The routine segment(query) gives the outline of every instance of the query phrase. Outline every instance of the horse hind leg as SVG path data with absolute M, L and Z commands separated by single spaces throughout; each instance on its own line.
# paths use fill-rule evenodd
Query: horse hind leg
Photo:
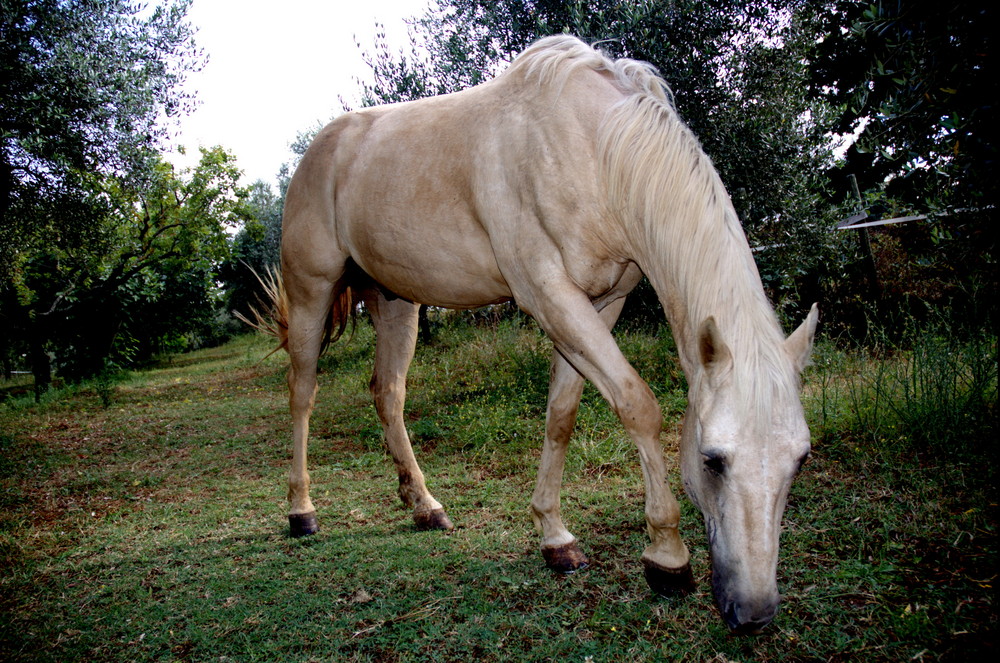
M 376 333 L 375 369 L 371 382 L 371 388 L 377 412 L 383 427 L 386 444 L 394 461 L 399 477 L 399 495 L 404 505 L 413 510 L 413 519 L 418 530 L 452 530 L 453 525 L 441 505 L 430 493 L 416 459 L 404 424 L 403 413 L 406 389 L 406 374 L 415 352 L 419 305 L 400 299 L 389 299 L 380 292 L 371 292 L 365 296 L 366 305 L 370 310 Z
M 314 406 L 317 389 L 317 363 L 321 350 L 326 324 L 335 293 L 335 284 L 326 278 L 304 277 L 291 270 L 286 270 L 283 276 L 285 292 L 287 297 L 287 315 L 288 335 L 286 347 L 290 358 L 290 367 L 288 372 L 289 404 L 293 425 L 293 455 L 289 478 L 288 500 L 290 504 L 289 520 L 291 536 L 298 537 L 312 534 L 318 531 L 316 511 L 309 496 L 310 477 L 307 468 L 307 449 L 310 417 Z

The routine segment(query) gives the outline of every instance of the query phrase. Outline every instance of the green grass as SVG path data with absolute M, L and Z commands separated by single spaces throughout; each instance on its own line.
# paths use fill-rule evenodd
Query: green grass
M 817 433 L 813 459 L 792 489 L 778 577 L 784 600 L 778 620 L 760 637 L 730 637 L 711 604 L 706 544 L 698 514 L 684 497 L 682 523 L 699 583 L 699 591 L 685 599 L 657 599 L 647 590 L 638 558 L 645 544 L 641 478 L 634 450 L 598 394 L 587 388 L 564 487 L 564 514 L 593 563 L 572 577 L 546 571 L 528 513 L 543 422 L 550 344 L 531 326 L 508 320 L 484 329 L 441 322 L 432 346 L 420 348 L 411 373 L 408 425 L 432 490 L 459 527 L 451 533 L 417 533 L 395 494 L 396 480 L 367 391 L 373 338 L 365 323 L 324 358 L 310 454 L 313 494 L 323 528 L 316 537 L 289 539 L 284 495 L 290 451 L 283 355 L 263 360 L 268 341 L 247 337 L 226 346 L 185 355 L 114 384 L 107 408 L 99 384 L 68 389 L 36 406 L 29 396 L 9 398 L 0 411 L 0 656 L 5 661 L 465 661 L 471 660 L 558 661 L 827 661 L 974 660 L 995 649 L 996 491 L 969 460 L 930 454 L 888 455 L 870 447 L 846 422 L 851 405 L 845 381 L 864 372 L 865 362 L 824 347 L 806 382 L 806 405 Z M 620 343 L 660 398 L 666 416 L 663 439 L 677 491 L 676 446 L 686 387 L 667 338 L 629 332 Z

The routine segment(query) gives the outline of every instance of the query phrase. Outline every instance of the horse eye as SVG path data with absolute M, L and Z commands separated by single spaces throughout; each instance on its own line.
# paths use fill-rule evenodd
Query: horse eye
M 725 464 L 724 457 L 719 455 L 711 455 L 705 454 L 704 467 L 713 475 L 717 477 L 723 475 L 725 468 Z

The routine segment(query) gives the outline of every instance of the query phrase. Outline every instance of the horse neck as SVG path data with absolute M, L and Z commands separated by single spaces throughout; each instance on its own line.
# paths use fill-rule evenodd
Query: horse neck
M 636 92 L 611 109 L 600 128 L 598 146 L 609 207 L 620 222 L 627 249 L 651 282 L 662 303 L 677 342 L 680 359 L 690 382 L 698 376 L 698 330 L 710 315 L 732 351 L 738 370 L 751 391 L 761 375 L 775 376 L 773 383 L 788 383 L 787 358 L 783 357 L 781 331 L 761 284 L 759 275 L 736 212 L 713 164 L 671 105 L 652 95 Z
M 719 181 L 706 196 L 678 193 L 671 198 L 670 213 L 647 219 L 642 233 L 645 255 L 637 259 L 657 293 L 672 329 L 685 373 L 691 378 L 698 369 L 698 332 L 705 320 L 711 316 L 732 351 L 736 362 L 780 362 L 777 353 L 783 337 L 765 293 L 749 246 L 728 196 Z

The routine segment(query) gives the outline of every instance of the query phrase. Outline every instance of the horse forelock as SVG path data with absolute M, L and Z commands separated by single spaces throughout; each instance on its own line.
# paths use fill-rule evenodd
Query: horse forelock
M 780 332 L 774 335 L 771 329 L 756 329 L 746 332 L 737 329 L 732 343 L 736 348 L 734 352 L 733 389 L 734 409 L 739 417 L 750 425 L 750 432 L 763 444 L 771 439 L 772 425 L 788 423 L 780 420 L 789 414 L 786 408 L 793 407 L 798 401 L 799 380 L 783 350 Z M 743 333 L 752 334 L 742 338 Z

